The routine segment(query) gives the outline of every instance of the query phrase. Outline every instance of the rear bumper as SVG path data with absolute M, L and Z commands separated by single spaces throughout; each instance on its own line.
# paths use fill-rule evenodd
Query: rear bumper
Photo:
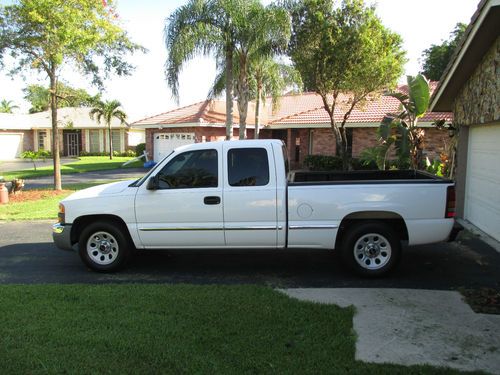
M 63 225 L 59 223 L 52 225 L 52 234 L 53 240 L 55 244 L 59 249 L 66 250 L 73 250 L 71 239 L 71 224 L 67 224 Z
M 449 242 L 455 241 L 456 238 L 458 234 L 459 233 L 465 228 L 460 224 L 456 222 L 455 222 L 449 236 L 448 241 Z

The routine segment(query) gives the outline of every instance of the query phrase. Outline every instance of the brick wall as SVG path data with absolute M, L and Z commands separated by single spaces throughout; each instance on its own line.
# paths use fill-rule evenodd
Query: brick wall
M 439 156 L 439 153 L 444 151 L 450 141 L 447 131 L 434 128 L 425 128 L 425 133 L 424 152 L 431 160 Z M 325 129 L 312 129 L 312 147 L 311 154 L 318 155 L 335 155 L 336 145 L 335 138 L 331 129 L 323 128 Z M 376 132 L 377 128 L 372 127 L 368 128 L 353 128 L 352 156 L 356 158 L 359 157 L 362 151 L 366 148 L 376 146 L 378 139 Z M 307 149 L 305 149 L 305 155 L 307 154 Z

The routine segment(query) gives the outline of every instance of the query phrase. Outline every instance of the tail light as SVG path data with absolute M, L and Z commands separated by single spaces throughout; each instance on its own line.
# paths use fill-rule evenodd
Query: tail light
M 453 186 L 448 186 L 447 188 L 446 209 L 445 214 L 445 218 L 454 218 L 455 216 L 456 198 L 455 191 L 455 187 Z

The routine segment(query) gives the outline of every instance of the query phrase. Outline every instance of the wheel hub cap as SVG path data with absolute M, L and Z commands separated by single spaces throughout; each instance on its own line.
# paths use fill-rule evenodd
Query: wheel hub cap
M 362 267 L 369 270 L 376 270 L 385 266 L 391 259 L 392 250 L 389 241 L 382 235 L 375 233 L 369 233 L 361 236 L 356 242 L 353 250 L 356 261 Z
M 94 262 L 99 265 L 109 265 L 115 261 L 119 253 L 119 248 L 118 243 L 115 237 L 107 232 L 101 231 L 95 233 L 88 239 L 86 248 L 89 258 Z

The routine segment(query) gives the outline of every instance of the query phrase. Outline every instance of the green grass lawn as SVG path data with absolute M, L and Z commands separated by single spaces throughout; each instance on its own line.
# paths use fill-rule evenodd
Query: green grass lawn
M 70 191 L 59 195 L 46 197 L 38 200 L 18 202 L 9 202 L 8 204 L 0 205 L 0 221 L 34 220 L 47 219 L 57 219 L 58 207 L 58 202 L 75 191 L 107 182 L 101 182 L 99 183 L 84 183 L 78 184 L 64 185 L 63 188 Z
M 123 163 L 132 159 L 131 157 L 115 157 L 111 160 L 105 156 L 90 156 L 86 157 L 81 157 L 73 162 L 67 164 L 61 165 L 61 174 L 83 173 L 86 172 L 121 168 Z M 11 180 L 15 178 L 20 178 L 27 179 L 36 177 L 49 176 L 53 174 L 53 167 L 48 161 L 45 166 L 37 167 L 36 171 L 33 169 L 15 171 L 2 173 L 0 164 L 0 173 L 4 178 L 6 180 Z M 144 163 L 143 161 L 139 161 L 130 164 L 123 168 L 133 168 L 142 167 Z
M 250 286 L 121 285 L 0 285 L 0 372 L 6 374 L 77 373 L 150 374 L 341 374 L 346 373 L 369 374 L 438 374 L 458 372 L 423 366 L 375 365 L 354 361 L 355 337 L 352 326 L 353 308 L 342 309 L 336 306 L 300 302 L 265 287 Z

